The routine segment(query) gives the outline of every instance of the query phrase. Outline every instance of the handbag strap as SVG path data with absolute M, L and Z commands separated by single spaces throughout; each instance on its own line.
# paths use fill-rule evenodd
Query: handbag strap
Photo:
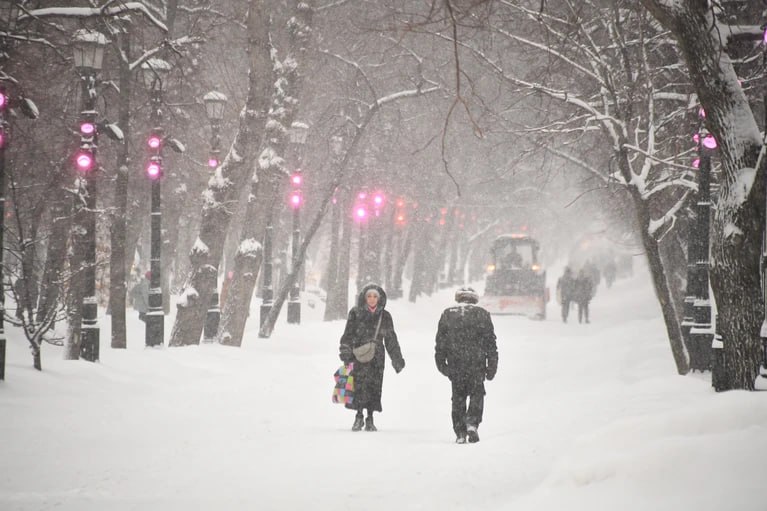
M 377 325 L 374 336 L 373 340 L 376 342 L 377 342 L 378 335 L 382 320 L 383 314 L 384 311 L 382 309 L 381 311 Z

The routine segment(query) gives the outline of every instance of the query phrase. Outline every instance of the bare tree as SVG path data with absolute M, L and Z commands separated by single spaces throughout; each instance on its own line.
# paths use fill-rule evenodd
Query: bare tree
M 222 253 L 224 241 L 238 193 L 248 170 L 255 160 L 256 150 L 260 146 L 267 115 L 271 88 L 270 75 L 271 63 L 269 37 L 269 19 L 266 2 L 259 0 L 250 0 L 247 20 L 249 47 L 249 88 L 246 102 L 241 112 L 239 129 L 226 157 L 210 180 L 205 194 L 199 235 L 190 253 L 191 274 L 177 304 L 177 315 L 169 343 L 172 347 L 199 343 L 207 309 L 217 285 L 217 269 Z
M 761 359 L 760 328 L 764 319 L 760 273 L 761 246 L 764 227 L 765 199 L 764 179 L 767 168 L 764 143 L 754 116 L 727 51 L 729 38 L 739 32 L 750 31 L 758 38 L 762 30 L 758 27 L 733 27 L 719 21 L 717 17 L 718 3 L 688 0 L 642 0 L 642 4 L 674 35 L 682 52 L 690 77 L 706 113 L 706 125 L 717 140 L 723 173 L 713 225 L 711 281 L 718 311 L 717 330 L 722 336 L 723 354 L 720 367 L 714 369 L 714 385 L 718 390 L 739 389 L 754 389 Z

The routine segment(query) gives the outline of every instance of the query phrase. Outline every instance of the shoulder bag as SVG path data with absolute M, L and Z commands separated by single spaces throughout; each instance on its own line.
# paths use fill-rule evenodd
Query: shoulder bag
M 373 339 L 356 347 L 352 351 L 356 360 L 362 363 L 367 363 L 373 360 L 376 351 L 377 339 L 384 311 L 382 309 L 377 325 Z

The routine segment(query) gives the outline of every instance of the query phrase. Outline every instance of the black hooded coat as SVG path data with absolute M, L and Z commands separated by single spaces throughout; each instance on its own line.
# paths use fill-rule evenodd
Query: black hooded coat
M 350 310 L 344 332 L 340 340 L 339 355 L 344 363 L 354 362 L 354 402 L 346 405 L 347 408 L 356 409 L 366 408 L 370 411 L 382 411 L 381 399 L 385 361 L 384 347 L 397 374 L 404 368 L 405 364 L 394 328 L 391 315 L 385 308 L 387 297 L 380 285 L 368 284 L 359 294 L 356 306 Z M 361 363 L 354 358 L 352 349 L 373 340 L 379 318 L 381 323 L 376 341 L 377 345 L 373 360 L 367 363 Z M 375 289 L 379 294 L 379 300 L 375 312 L 370 312 L 367 306 L 365 295 L 369 289 Z

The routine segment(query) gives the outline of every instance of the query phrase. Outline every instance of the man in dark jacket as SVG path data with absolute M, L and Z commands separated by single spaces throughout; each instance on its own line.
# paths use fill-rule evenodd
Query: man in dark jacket
M 562 309 L 562 320 L 566 323 L 568 318 L 571 301 L 573 300 L 573 296 L 575 283 L 575 279 L 569 266 L 566 266 L 563 275 L 557 280 L 557 293 Z
M 465 443 L 467 438 L 471 444 L 479 441 L 477 429 L 482 420 L 485 393 L 484 380 L 492 380 L 496 374 L 498 362 L 498 356 L 493 324 L 489 313 L 481 307 L 477 306 L 478 294 L 471 288 L 461 288 L 454 294 L 458 305 L 445 310 L 440 319 L 436 336 L 435 359 L 438 370 L 450 379 L 452 386 L 452 420 L 457 443 Z M 467 397 L 469 402 L 467 411 Z

